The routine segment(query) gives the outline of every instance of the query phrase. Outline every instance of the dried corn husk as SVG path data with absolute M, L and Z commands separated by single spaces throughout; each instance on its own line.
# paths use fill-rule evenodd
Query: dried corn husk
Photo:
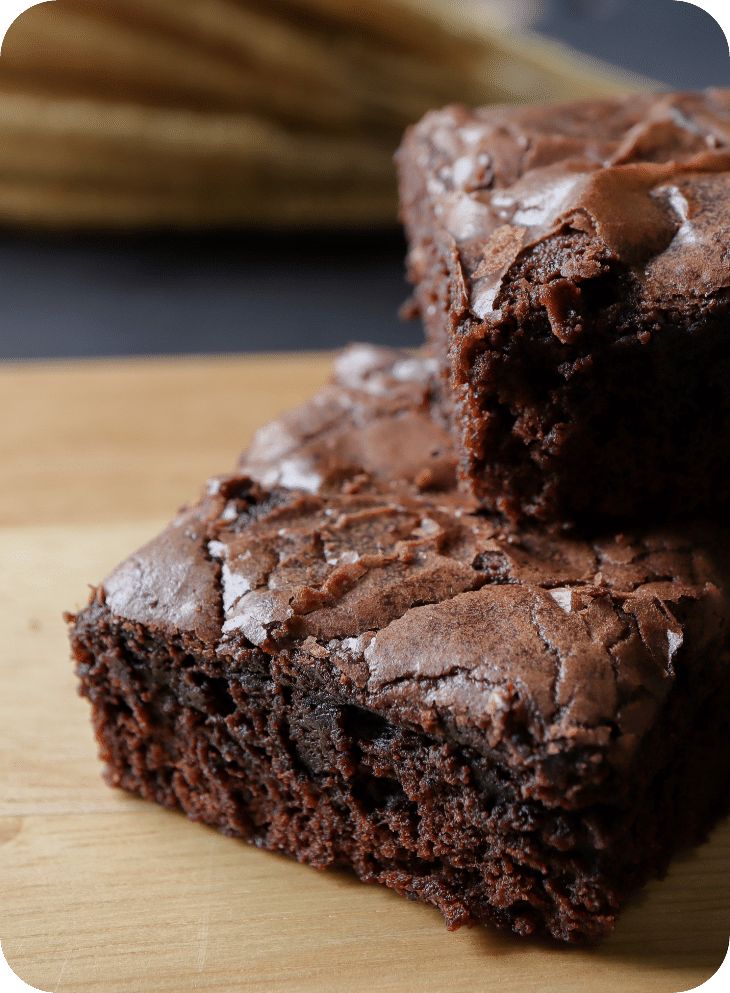
M 431 107 L 454 101 L 477 103 L 555 99 L 623 92 L 649 85 L 594 64 L 587 66 L 541 41 L 511 34 L 456 14 L 464 5 L 420 0 L 57 0 L 27 10 L 8 31 L 0 59 L 0 224 L 55 228 L 117 228 L 205 226 L 372 225 L 394 222 L 397 208 L 391 157 L 404 128 Z

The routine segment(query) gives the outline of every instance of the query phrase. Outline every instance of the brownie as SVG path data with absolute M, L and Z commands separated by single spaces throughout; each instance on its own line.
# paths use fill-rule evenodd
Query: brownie
M 728 529 L 701 523 L 604 535 L 589 542 L 528 527 L 510 530 L 455 486 L 455 457 L 448 432 L 437 422 L 437 363 L 361 346 L 341 357 L 335 381 L 306 404 L 261 431 L 235 473 L 210 480 L 199 503 L 181 513 L 160 536 L 124 561 L 93 593 L 89 605 L 69 619 L 81 693 L 89 699 L 107 782 L 315 867 L 340 866 L 440 909 L 450 929 L 481 923 L 573 941 L 606 935 L 637 885 L 663 872 L 675 851 L 700 840 L 727 807 L 730 786 Z
M 632 96 L 546 107 L 449 108 L 428 114 L 407 133 L 398 155 L 403 216 L 409 240 L 408 271 L 432 349 L 445 371 L 444 407 L 459 453 L 461 479 L 485 507 L 513 521 L 537 520 L 555 529 L 651 523 L 726 512 L 730 499 L 730 265 L 730 89 L 707 92 Z

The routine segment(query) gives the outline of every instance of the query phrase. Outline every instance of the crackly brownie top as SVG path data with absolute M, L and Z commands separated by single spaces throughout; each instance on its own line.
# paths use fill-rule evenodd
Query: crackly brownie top
M 228 665 L 252 648 L 305 665 L 325 666 L 342 693 L 360 704 L 438 735 L 446 727 L 478 747 L 495 750 L 514 766 L 529 763 L 537 743 L 543 758 L 588 749 L 587 763 L 620 765 L 629 759 L 675 681 L 676 668 L 717 643 L 728 625 L 721 562 L 726 560 L 727 536 L 718 530 L 684 527 L 655 533 L 612 535 L 590 542 L 528 530 L 508 532 L 447 481 L 449 437 L 429 416 L 429 382 L 434 374 L 429 362 L 383 349 L 352 348 L 339 363 L 339 377 L 313 399 L 261 432 L 236 474 L 211 480 L 201 503 L 180 515 L 158 538 L 124 562 L 103 583 L 110 612 L 168 636 L 187 632 Z M 431 445 L 422 462 L 438 462 L 440 473 L 415 471 L 413 419 L 418 419 Z M 378 424 L 383 449 L 365 451 L 351 437 Z
M 381 482 L 396 479 L 429 489 L 453 489 L 456 478 L 456 458 L 449 435 L 437 421 L 433 393 L 439 378 L 436 359 L 416 357 L 387 348 L 362 343 L 344 350 L 335 360 L 334 379 L 307 402 L 260 429 L 238 467 L 266 487 L 280 486 L 314 492 L 362 474 Z
M 573 237 L 565 257 L 546 251 L 542 264 L 555 292 L 542 300 L 557 336 L 571 341 L 576 327 L 565 316 L 581 306 L 574 294 L 557 293 L 557 279 L 575 285 L 595 278 L 610 265 L 623 267 L 640 281 L 639 304 L 655 320 L 657 309 L 696 309 L 698 298 L 726 290 L 730 284 L 727 256 L 730 243 L 730 89 L 705 92 L 631 96 L 542 107 L 492 107 L 470 111 L 457 106 L 430 113 L 410 131 L 399 155 L 402 172 L 419 171 L 437 224 L 452 238 L 465 276 L 464 294 L 474 315 L 487 320 L 505 301 L 503 292 L 520 257 L 561 234 Z M 414 249 L 410 267 L 418 274 L 418 248 Z

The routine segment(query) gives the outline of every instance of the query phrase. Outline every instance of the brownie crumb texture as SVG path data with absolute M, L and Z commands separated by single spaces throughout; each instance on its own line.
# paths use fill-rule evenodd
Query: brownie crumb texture
M 659 521 L 726 512 L 730 501 L 730 266 L 730 90 L 644 95 L 548 107 L 493 107 L 470 111 L 457 106 L 430 113 L 408 132 L 399 154 L 402 212 L 409 239 L 409 274 L 432 348 L 444 368 L 444 412 L 456 442 L 462 483 L 487 508 L 514 522 L 535 520 L 555 528 L 580 526 L 587 534 L 620 521 L 651 525 Z
M 677 849 L 699 842 L 727 806 L 730 766 L 727 572 L 729 533 L 720 525 L 700 524 L 606 533 L 590 540 L 547 532 L 531 525 L 513 529 L 456 486 L 457 453 L 444 421 L 439 362 L 361 345 L 341 356 L 333 382 L 298 409 L 261 430 L 236 472 L 210 481 L 201 500 L 111 574 L 73 620 L 71 638 L 83 695 L 89 699 L 109 783 L 314 866 L 348 866 L 360 877 L 440 908 L 450 928 L 487 922 L 521 934 L 546 933 L 570 942 L 607 935 L 636 886 L 663 872 Z

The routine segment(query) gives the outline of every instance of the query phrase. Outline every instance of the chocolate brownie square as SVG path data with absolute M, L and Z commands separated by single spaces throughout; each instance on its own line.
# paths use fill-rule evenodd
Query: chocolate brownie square
M 341 358 L 335 383 L 261 432 L 235 474 L 211 480 L 200 502 L 178 516 L 160 536 L 116 568 L 72 621 L 71 638 L 82 694 L 88 697 L 109 783 L 317 867 L 348 866 L 359 876 L 440 908 L 449 928 L 480 923 L 572 941 L 605 936 L 637 886 L 663 871 L 676 850 L 699 841 L 728 804 L 730 777 L 730 669 L 727 528 L 698 524 L 604 535 L 590 542 L 525 528 L 510 531 L 454 486 L 454 457 L 448 433 L 433 419 L 434 363 L 373 348 L 355 348 Z
M 446 369 L 445 408 L 459 453 L 461 479 L 485 507 L 514 521 L 537 520 L 556 527 L 620 520 L 652 523 L 727 510 L 730 495 L 730 89 L 699 93 L 641 95 L 547 107 L 450 108 L 429 114 L 408 131 L 399 153 L 402 213 L 409 239 L 408 272 L 433 351 Z

